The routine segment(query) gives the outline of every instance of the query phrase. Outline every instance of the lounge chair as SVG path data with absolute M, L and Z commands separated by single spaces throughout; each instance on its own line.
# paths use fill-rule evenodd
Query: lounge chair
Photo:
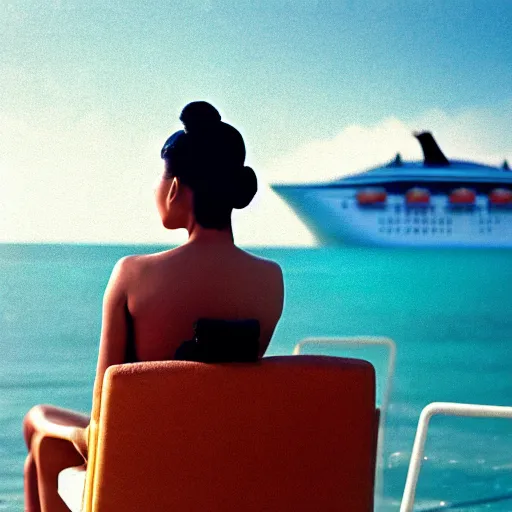
M 373 510 L 375 463 L 378 415 L 375 406 L 375 378 L 373 366 L 366 361 L 320 356 L 266 357 L 259 363 L 213 364 L 176 361 L 128 364 L 110 367 L 106 374 L 100 403 L 94 402 L 89 442 L 88 466 L 64 469 L 58 477 L 59 494 L 73 512 L 154 511 L 332 511 L 369 512 Z M 54 437 L 72 437 L 69 432 L 64 435 L 56 429 Z M 58 486 L 56 481 L 44 484 Z

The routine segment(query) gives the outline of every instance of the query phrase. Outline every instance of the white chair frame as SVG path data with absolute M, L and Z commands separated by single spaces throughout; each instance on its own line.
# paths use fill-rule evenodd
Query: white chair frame
M 342 347 L 361 348 L 372 346 L 382 346 L 388 349 L 388 360 L 386 380 L 384 386 L 382 401 L 380 405 L 380 416 L 376 459 L 377 465 L 375 488 L 375 494 L 378 498 L 383 492 L 384 449 L 384 438 L 386 414 L 389 406 L 396 361 L 396 343 L 391 339 L 386 337 L 368 336 L 349 336 L 347 337 L 308 337 L 301 341 L 294 347 L 293 355 L 299 355 L 304 353 L 305 347 L 311 346 L 316 347 L 324 345 L 329 345 Z
M 468 417 L 493 418 L 505 418 L 512 419 L 512 407 L 442 402 L 435 402 L 426 406 L 421 413 L 415 438 L 402 501 L 400 509 L 400 512 L 412 512 L 414 504 L 416 489 L 422 462 L 430 419 L 435 415 L 442 415 Z

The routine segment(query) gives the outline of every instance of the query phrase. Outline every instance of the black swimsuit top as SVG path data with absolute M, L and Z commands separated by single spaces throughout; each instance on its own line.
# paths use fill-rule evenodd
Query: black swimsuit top
M 186 360 L 210 363 L 253 362 L 259 360 L 259 348 L 260 326 L 258 320 L 233 320 L 199 319 L 194 325 L 194 339 L 183 342 L 177 350 L 175 356 L 175 360 Z
M 209 363 L 256 362 L 259 358 L 259 348 L 260 326 L 259 321 L 254 319 L 244 320 L 229 320 L 207 319 L 198 319 L 194 326 L 194 338 L 183 342 L 178 348 L 175 354 L 174 360 L 185 360 Z M 134 336 L 129 334 L 126 352 L 126 363 L 138 362 L 135 349 Z M 129 324 L 129 332 L 133 334 L 133 330 Z

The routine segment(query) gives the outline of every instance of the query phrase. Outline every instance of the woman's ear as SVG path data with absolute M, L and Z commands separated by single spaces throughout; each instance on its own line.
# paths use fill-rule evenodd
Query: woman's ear
M 171 206 L 176 200 L 177 199 L 180 192 L 180 185 L 178 180 L 176 177 L 172 178 L 172 182 L 167 196 L 167 202 L 168 206 Z

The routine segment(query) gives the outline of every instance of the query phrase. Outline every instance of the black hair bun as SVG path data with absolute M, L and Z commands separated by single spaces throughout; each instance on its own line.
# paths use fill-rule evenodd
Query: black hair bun
M 218 111 L 210 104 L 204 101 L 196 101 L 186 105 L 181 112 L 180 119 L 184 126 L 185 131 L 187 133 L 207 130 L 221 121 L 221 117 Z
M 257 178 L 255 173 L 251 167 L 243 166 L 233 179 L 232 188 L 233 192 L 232 197 L 232 206 L 236 209 L 243 209 L 251 202 L 257 191 Z

